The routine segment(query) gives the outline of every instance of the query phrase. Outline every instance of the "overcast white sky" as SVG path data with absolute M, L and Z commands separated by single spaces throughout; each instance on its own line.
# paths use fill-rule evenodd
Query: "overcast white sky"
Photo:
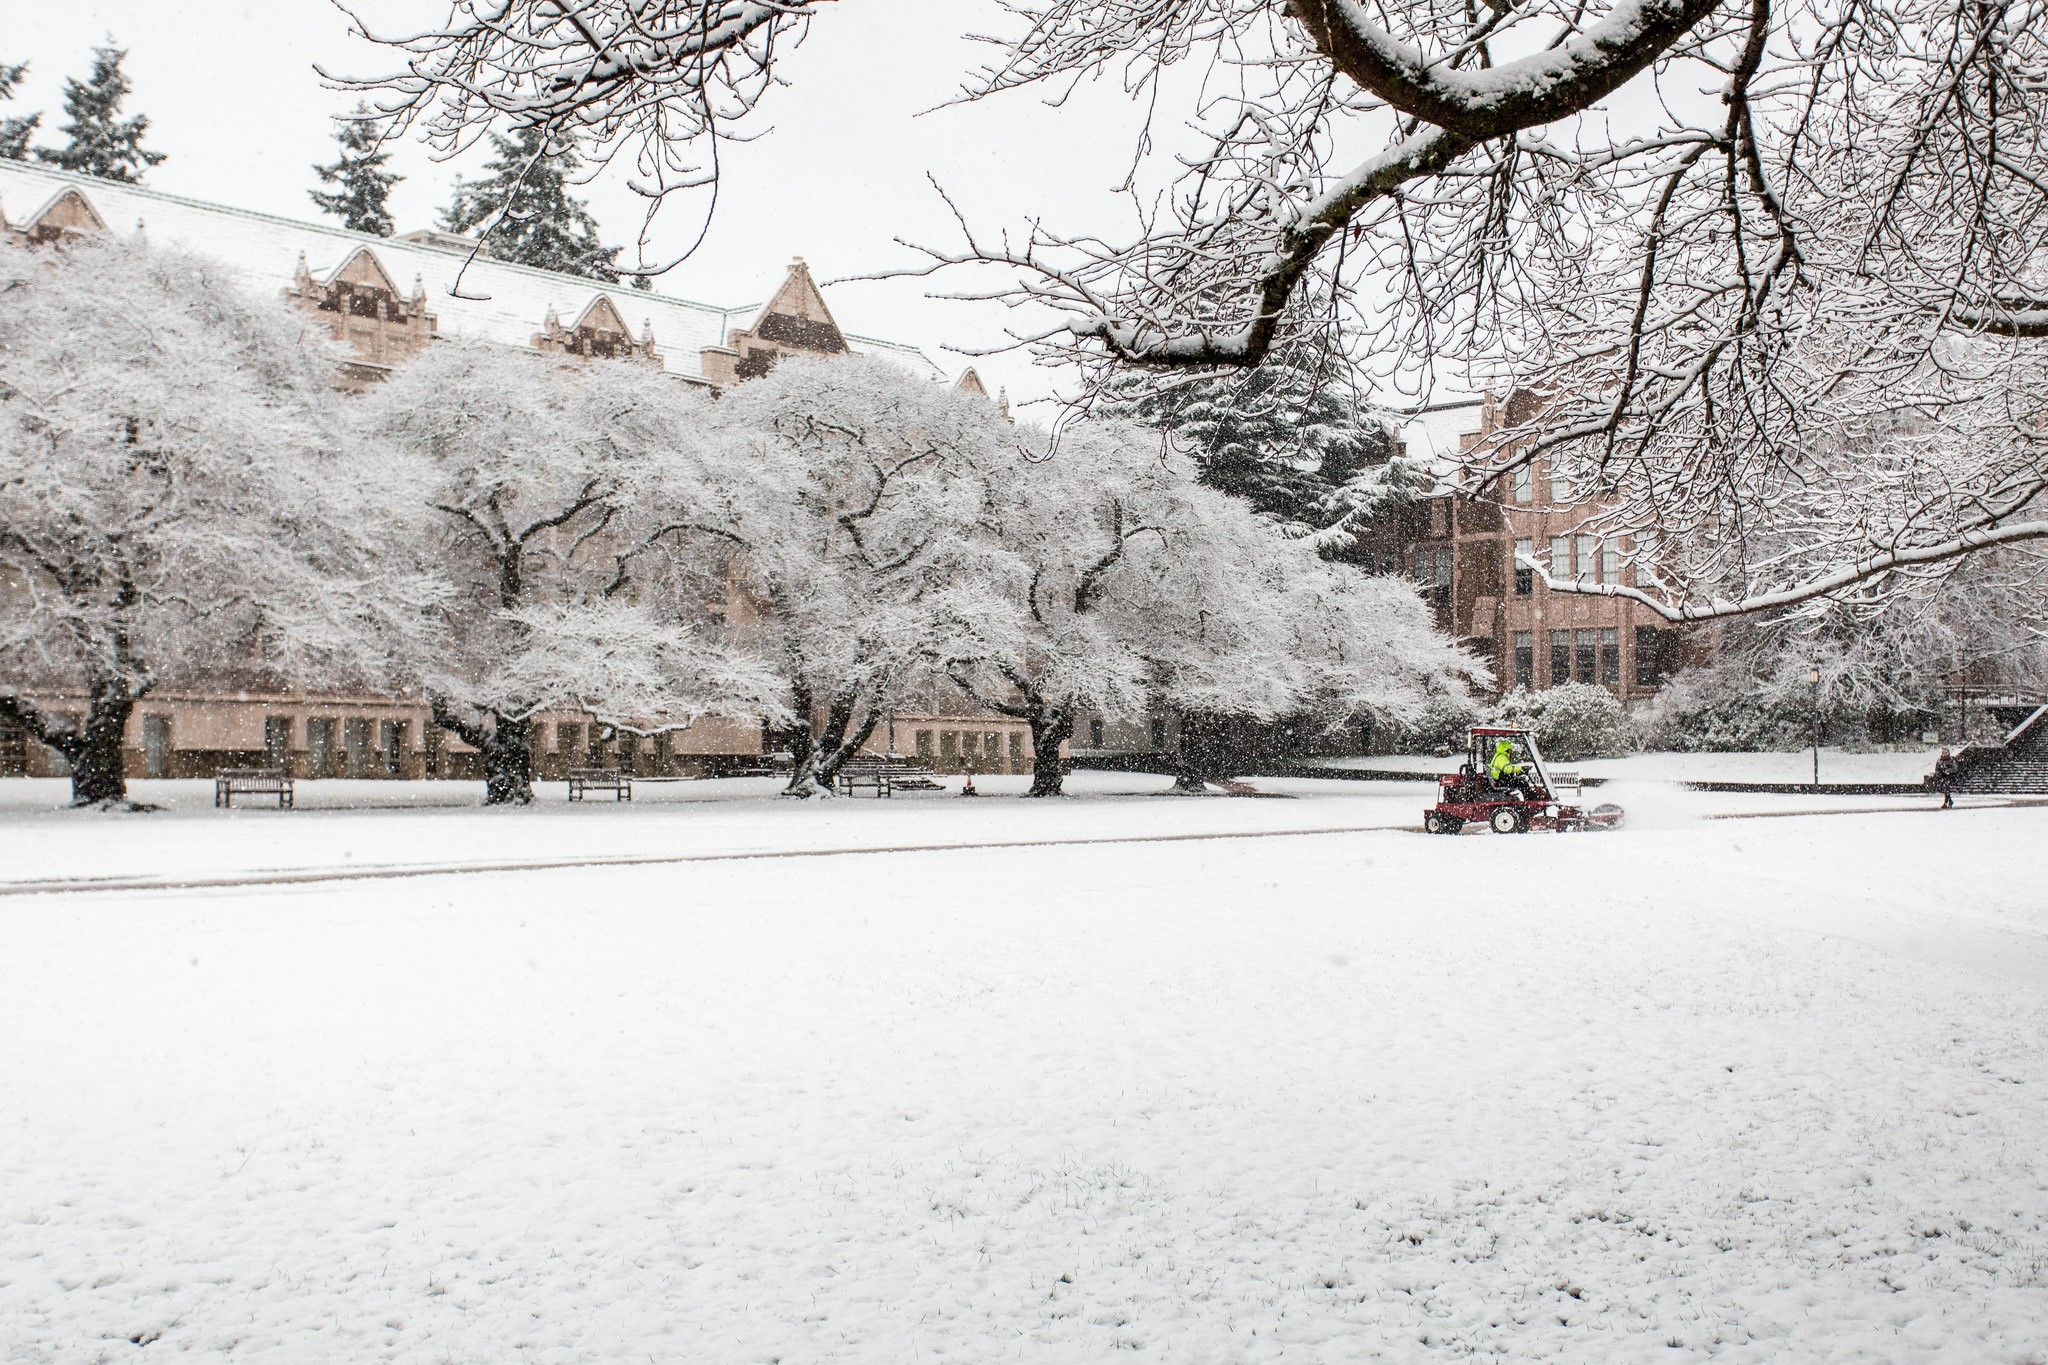
M 804 256 L 822 281 L 910 261 L 895 237 L 952 244 L 951 223 L 925 176 L 937 176 L 980 226 L 1018 225 L 1034 212 L 1063 224 L 1108 229 L 1129 223 L 1129 210 L 1110 193 L 1125 172 L 1136 111 L 1109 87 L 1060 112 L 1025 96 L 916 116 L 949 96 L 984 52 L 961 35 L 1006 23 L 990 0 L 846 0 L 819 19 L 810 38 L 783 68 L 792 86 L 772 94 L 760 141 L 727 149 L 725 189 L 711 235 L 695 257 L 660 281 L 662 291 L 722 305 L 758 302 L 775 286 L 792 256 Z M 152 188 L 291 217 L 314 219 L 311 165 L 333 159 L 331 117 L 350 102 L 321 84 L 312 64 L 360 72 L 386 69 L 390 57 L 350 37 L 346 17 L 324 0 L 65 0 L 0 0 L 0 60 L 32 64 L 11 113 L 44 111 L 44 141 L 57 141 L 63 77 L 87 72 L 93 46 L 111 38 L 129 51 L 130 110 L 150 116 L 149 144 L 170 158 L 146 177 Z M 845 328 L 922 345 L 953 372 L 971 361 L 942 348 L 998 344 L 1009 315 L 1000 305 L 928 300 L 921 282 L 902 280 L 832 286 L 827 295 Z M 413 146 L 400 152 L 393 208 L 399 230 L 435 225 L 456 171 Z M 585 191 L 609 242 L 632 243 L 644 202 L 603 178 Z M 1045 393 L 1052 377 L 1019 353 L 971 362 L 1019 398 Z M 430 22 L 446 14 L 445 0 L 373 0 L 364 10 L 393 27 Z M 687 242 L 688 214 L 675 212 L 666 236 L 673 252 Z

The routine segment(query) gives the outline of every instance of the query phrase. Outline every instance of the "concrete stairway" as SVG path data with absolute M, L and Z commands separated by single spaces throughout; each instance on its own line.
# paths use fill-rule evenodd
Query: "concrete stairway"
M 1965 764 L 1957 783 L 1957 791 L 1971 793 L 2029 794 L 2048 795 L 2048 759 L 2000 753 L 1992 751 Z

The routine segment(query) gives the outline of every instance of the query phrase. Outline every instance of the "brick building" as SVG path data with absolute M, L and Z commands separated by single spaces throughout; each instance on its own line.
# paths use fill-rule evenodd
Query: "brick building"
M 918 348 L 841 330 L 804 262 L 798 259 L 765 305 L 727 308 L 476 257 L 468 238 L 422 231 L 387 239 L 213 204 L 0 159 L 0 236 L 37 244 L 59 243 L 69 234 L 132 230 L 214 259 L 249 289 L 322 318 L 351 353 L 343 383 L 367 386 L 446 334 L 596 360 L 653 365 L 683 383 L 715 389 L 765 372 L 781 354 L 872 354 L 940 382 L 944 374 Z M 282 764 L 307 777 L 474 776 L 477 755 L 431 722 L 418 699 L 268 688 L 260 677 L 169 681 L 138 704 L 127 739 L 133 776 L 201 777 L 227 765 Z M 668 735 L 617 735 L 582 713 L 538 716 L 536 775 L 559 778 L 569 766 L 620 764 L 647 775 L 715 772 L 760 761 L 765 738 L 757 725 L 711 720 Z M 920 712 L 902 711 L 870 741 L 872 749 L 911 745 L 951 770 L 1029 772 L 1029 732 L 1019 723 L 932 688 Z M 63 760 L 15 728 L 0 725 L 0 775 L 63 775 Z M 27 688 L 49 710 L 82 709 L 82 700 Z M 962 386 L 983 392 L 971 371 Z
M 1627 539 L 1597 534 L 1588 527 L 1600 508 L 1572 500 L 1567 489 L 1553 482 L 1548 461 L 1540 458 L 1502 478 L 1477 480 L 1452 467 L 1438 495 L 1419 501 L 1374 540 L 1381 560 L 1397 562 L 1415 580 L 1435 610 L 1438 627 L 1460 638 L 1493 668 L 1498 693 L 1520 686 L 1541 690 L 1570 680 L 1604 686 L 1626 704 L 1650 697 L 1682 662 L 1691 662 L 1708 643 L 1701 632 L 1683 634 L 1649 609 L 1627 599 L 1552 591 L 1533 569 L 1540 562 L 1555 578 L 1633 586 Z M 1503 419 L 1502 406 L 1489 402 L 1472 405 L 1477 425 L 1457 438 L 1465 450 L 1485 439 Z

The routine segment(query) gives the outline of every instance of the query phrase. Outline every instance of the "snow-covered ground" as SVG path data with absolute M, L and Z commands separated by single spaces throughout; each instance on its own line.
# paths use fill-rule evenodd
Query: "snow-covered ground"
M 919 799 L 790 805 L 722 783 L 658 789 L 633 806 L 212 813 L 198 783 L 142 790 L 173 809 L 148 817 L 55 813 L 29 783 L 0 784 L 0 881 L 556 861 L 580 866 L 245 886 L 6 895 L 0 924 L 0 1360 L 45 1363 L 191 1356 L 259 1361 L 835 1361 L 1362 1361 L 2048 1361 L 2048 898 L 2037 863 L 2048 809 L 1879 801 L 1861 813 L 1803 814 L 1796 798 L 1709 798 L 1640 784 L 1634 826 L 1616 835 L 1433 838 L 1414 833 L 1421 785 L 1266 781 L 1296 800 L 1153 798 L 1158 779 L 1085 776 L 1073 802 Z M 414 793 L 307 783 L 308 798 L 382 807 Z

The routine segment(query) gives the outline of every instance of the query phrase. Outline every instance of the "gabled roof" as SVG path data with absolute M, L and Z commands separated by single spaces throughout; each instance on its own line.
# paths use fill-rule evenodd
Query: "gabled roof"
M 302 222 L 20 162 L 0 160 L 0 203 L 42 203 L 31 224 L 69 195 L 100 225 L 147 221 L 150 240 L 180 247 L 216 260 L 251 291 L 272 293 L 292 287 L 301 254 L 316 262 L 348 261 L 367 248 L 388 279 L 418 278 L 443 334 L 526 347 L 552 307 L 559 313 L 585 308 L 600 283 L 469 254 L 434 233 L 431 241 L 376 237 L 324 223 Z M 722 345 L 745 311 L 636 289 L 627 308 L 661 339 L 663 367 L 685 378 L 700 379 L 699 351 Z M 935 379 L 943 372 L 919 348 L 875 338 L 848 338 L 865 351 L 887 357 Z M 788 279 L 764 313 L 787 305 L 813 310 L 839 334 L 806 270 L 800 285 Z M 27 224 L 11 219 L 17 231 Z
M 87 228 L 103 231 L 107 229 L 107 223 L 90 199 L 77 188 L 65 188 L 56 193 L 35 213 L 18 225 L 20 231 L 29 232 L 43 226 L 47 220 L 54 218 L 74 220 L 59 225 L 69 228 Z
M 585 330 L 607 330 L 630 336 L 631 330 L 615 303 L 605 293 L 599 293 L 586 306 L 583 311 L 570 326 L 570 331 Z

